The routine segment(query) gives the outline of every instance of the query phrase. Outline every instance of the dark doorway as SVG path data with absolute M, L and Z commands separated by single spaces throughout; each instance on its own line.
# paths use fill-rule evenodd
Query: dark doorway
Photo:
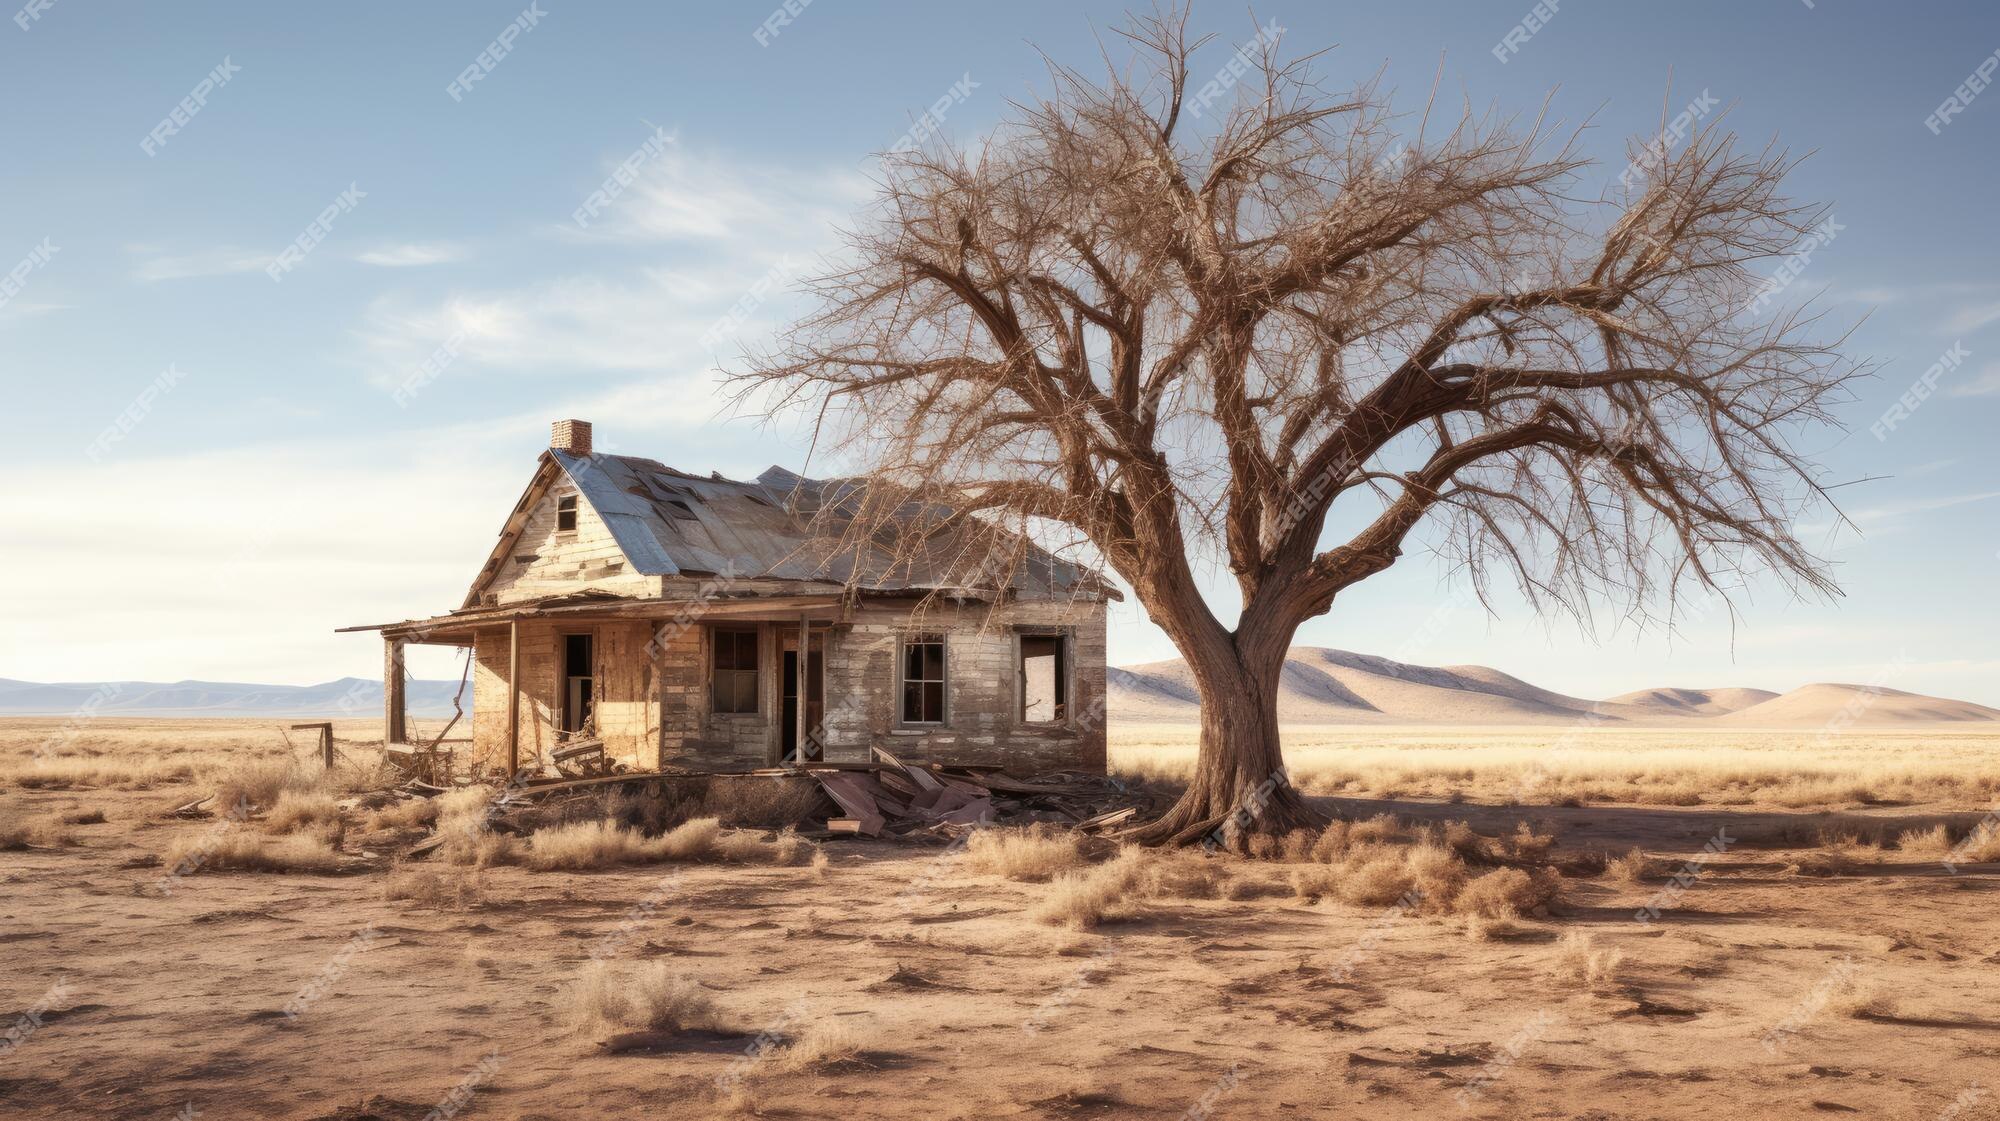
M 561 730 L 571 736 L 594 733 L 593 640 L 591 634 L 572 634 L 564 636 L 562 669 Z
M 806 702 L 807 743 L 803 761 L 819 761 L 823 759 L 823 722 L 824 718 L 823 655 L 820 649 L 812 649 L 807 660 Z M 781 757 L 784 763 L 799 762 L 798 723 L 798 697 L 797 650 L 785 650 L 782 661 L 783 702 L 782 706 Z

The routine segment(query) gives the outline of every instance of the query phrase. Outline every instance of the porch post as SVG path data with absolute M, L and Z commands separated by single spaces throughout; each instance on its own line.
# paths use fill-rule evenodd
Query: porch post
M 406 743 L 406 691 L 404 665 L 404 639 L 385 636 L 384 689 L 384 745 Z
M 808 760 L 808 697 L 809 627 L 807 615 L 802 611 L 799 617 L 798 652 L 795 660 L 796 724 L 796 760 L 800 765 Z
M 507 721 L 508 781 L 512 782 L 519 770 L 518 739 L 519 674 L 520 670 L 518 620 L 509 620 L 509 653 Z

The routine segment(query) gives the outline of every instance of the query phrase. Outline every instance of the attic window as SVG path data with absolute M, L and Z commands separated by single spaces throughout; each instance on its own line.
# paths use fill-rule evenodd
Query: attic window
M 559 497 L 557 504 L 557 531 L 562 532 L 569 532 L 577 530 L 577 498 L 573 496 Z

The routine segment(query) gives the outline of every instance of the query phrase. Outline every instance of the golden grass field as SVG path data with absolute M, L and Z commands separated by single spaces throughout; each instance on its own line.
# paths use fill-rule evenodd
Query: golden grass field
M 1836 807 L 1875 803 L 1925 804 L 1986 809 L 2000 801 L 2000 734 L 1937 730 L 1835 734 L 1707 729 L 1419 728 L 1295 726 L 1283 730 L 1287 763 L 1295 784 L 1310 794 L 1512 801 L 1527 804 L 1632 803 L 1641 805 Z M 1165 780 L 1186 775 L 1195 755 L 1198 733 L 1188 726 L 1120 726 L 1112 736 L 1110 757 L 1114 771 Z
M 1293 730 L 1292 770 L 1335 822 L 1258 848 L 1257 858 L 1139 850 L 1058 830 L 983 830 L 961 848 L 913 841 L 812 840 L 715 804 L 667 816 L 611 795 L 509 835 L 481 827 L 490 792 L 476 787 L 409 804 L 375 795 L 373 724 L 341 724 L 342 766 L 326 774 L 268 720 L 0 720 L 0 1116 L 41 1118 L 516 1119 L 637 1114 L 671 1118 L 1425 1118 L 1871 1117 L 1963 1121 L 1992 1116 L 2000 1070 L 2000 830 L 1991 823 L 1996 741 L 1948 734 L 1817 738 L 1786 734 L 1435 729 Z M 1191 730 L 1118 727 L 1111 738 L 1114 769 L 1168 783 L 1192 760 Z M 250 811 L 188 821 L 167 811 L 212 791 Z M 435 829 L 447 842 L 426 860 L 399 855 Z

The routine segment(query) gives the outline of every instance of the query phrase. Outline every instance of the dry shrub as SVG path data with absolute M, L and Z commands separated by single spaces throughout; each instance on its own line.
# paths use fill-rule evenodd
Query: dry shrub
M 863 1035 L 842 1021 L 832 1017 L 822 1017 L 811 1025 L 785 1049 L 778 1061 L 780 1069 L 791 1071 L 819 1070 L 856 1062 L 865 1047 Z
M 319 776 L 309 772 L 290 757 L 242 760 L 219 775 L 216 788 L 216 803 L 225 807 L 247 805 L 256 810 L 274 807 L 280 795 L 288 791 L 306 792 L 317 788 Z
M 373 812 L 366 823 L 369 830 L 412 830 L 426 828 L 438 820 L 440 812 L 438 799 L 416 798 L 391 804 Z
M 1887 1000 L 1881 995 L 1878 983 L 1873 980 L 1850 974 L 1844 974 L 1828 994 L 1823 1007 L 1824 1011 L 1845 1018 L 1852 1018 L 1888 1014 Z
M 1650 863 L 1641 848 L 1635 846 L 1626 854 L 1610 861 L 1607 865 L 1607 870 L 1613 878 L 1623 883 L 1638 884 L 1644 881 L 1651 873 Z
M 1312 859 L 1321 862 L 1330 862 L 1346 852 L 1350 845 L 1350 822 L 1337 819 L 1328 824 L 1311 846 L 1310 855 Z
M 1402 828 L 1394 815 L 1385 812 L 1365 820 L 1351 823 L 1346 831 L 1348 845 L 1359 845 L 1391 841 L 1402 835 Z
M 484 899 L 484 878 L 478 870 L 449 874 L 431 869 L 398 868 L 391 871 L 382 884 L 384 898 L 392 900 L 408 900 L 443 910 L 462 911 L 479 905 Z
M 830 858 L 822 845 L 813 844 L 810 868 L 816 878 L 824 879 L 828 875 L 830 866 Z
M 1492 862 L 1493 852 L 1488 838 L 1474 831 L 1466 821 L 1445 821 L 1439 832 L 1439 842 L 1467 861 L 1483 863 Z
M 1314 859 L 1314 848 L 1319 836 L 1311 830 L 1302 828 L 1291 831 L 1282 838 L 1279 848 L 1281 858 L 1288 863 L 1303 863 Z
M 62 827 L 61 821 L 50 819 L 0 827 L 0 851 L 19 851 L 39 847 L 64 847 L 80 844 L 79 837 Z
M 1452 909 L 1463 914 L 1476 914 L 1491 918 L 1544 912 L 1560 899 L 1561 877 L 1551 869 L 1538 869 L 1532 873 L 1515 868 L 1503 868 L 1489 872 L 1467 882 L 1452 903 Z
M 1502 908 L 1499 912 L 1491 915 L 1474 912 L 1464 915 L 1465 931 L 1468 938 L 1474 941 L 1495 941 L 1510 938 L 1522 931 L 1519 914 L 1510 908 Z
M 1559 980 L 1584 984 L 1593 991 L 1601 993 L 1617 989 L 1625 955 L 1617 949 L 1596 947 L 1594 936 L 1582 931 L 1571 931 L 1558 942 L 1556 958 L 1551 966 L 1551 973 Z
M 534 832 L 521 859 L 526 866 L 539 871 L 596 869 L 621 864 L 665 861 L 682 862 L 717 860 L 726 862 L 787 864 L 797 862 L 806 843 L 794 835 L 771 843 L 751 832 L 725 831 L 715 818 L 702 818 L 683 823 L 660 837 L 650 839 L 628 827 L 608 820 L 574 822 Z
M 332 794 L 317 790 L 284 789 L 280 791 L 275 802 L 263 820 L 262 827 L 267 833 L 282 833 L 299 832 L 338 823 L 341 818 L 340 811 Z
M 102 809 L 91 809 L 70 812 L 63 814 L 60 819 L 63 824 L 76 825 L 100 824 L 106 822 L 106 817 Z
M 243 871 L 321 873 L 337 870 L 340 856 L 323 837 L 307 834 L 267 837 L 232 829 L 222 834 L 191 834 L 175 839 L 168 847 L 162 859 L 164 866 L 189 874 L 205 871 Z
M 445 840 L 435 851 L 437 859 L 445 863 L 482 869 L 497 865 L 518 863 L 521 857 L 519 841 L 514 837 L 466 827 L 461 823 L 446 826 Z
M 585 963 L 576 982 L 565 991 L 558 1008 L 574 1029 L 587 1032 L 600 1028 L 678 1032 L 694 1030 L 724 1031 L 720 1013 L 711 995 L 694 980 L 672 974 L 664 962 L 648 962 L 633 973 L 617 976 L 603 960 Z
M 2000 861 L 2000 822 L 1990 821 L 1982 822 L 1972 830 L 1963 842 L 1953 848 L 1950 853 L 1954 859 L 1962 863 L 1982 863 Z
M 475 784 L 448 791 L 431 800 L 435 807 L 435 818 L 441 825 L 456 820 L 475 820 L 483 818 L 497 793 L 490 786 Z
M 1128 848 L 1111 861 L 1090 870 L 1065 872 L 1054 880 L 1042 900 L 1029 914 L 1035 921 L 1081 930 L 1094 928 L 1105 920 L 1126 917 L 1134 910 L 1127 897 L 1139 884 L 1145 873 L 1146 854 L 1142 849 Z
M 528 838 L 528 846 L 522 857 L 525 866 L 538 871 L 575 871 L 597 869 L 624 863 L 638 863 L 648 859 L 647 843 L 641 835 L 628 827 L 601 820 L 569 823 L 537 831 Z
M 1061 833 L 1039 826 L 1031 826 L 1025 829 L 993 828 L 976 830 L 968 836 L 965 852 L 965 866 L 975 872 L 998 875 L 1011 880 L 1026 882 L 1045 882 L 1060 872 L 1077 867 L 1085 861 L 1077 837 L 1069 833 Z
M 663 835 L 653 843 L 661 860 L 688 862 L 702 860 L 715 852 L 722 831 L 720 822 L 715 817 L 695 819 L 685 822 Z
M 1337 877 L 1334 896 L 1344 903 L 1373 906 L 1392 904 L 1403 897 L 1411 887 L 1412 879 L 1404 850 L 1377 846 L 1356 851 L 1334 870 Z
M 1507 840 L 1507 850 L 1512 859 L 1525 863 L 1538 863 L 1546 859 L 1555 842 L 1553 834 L 1538 834 L 1526 820 L 1517 822 L 1516 832 Z
M 1469 872 L 1454 851 L 1429 841 L 1405 847 L 1369 843 L 1351 849 L 1334 863 L 1295 869 L 1291 881 L 1294 895 L 1309 902 L 1327 897 L 1352 906 L 1386 906 L 1410 898 L 1421 898 L 1424 910 L 1441 912 L 1449 910 Z

